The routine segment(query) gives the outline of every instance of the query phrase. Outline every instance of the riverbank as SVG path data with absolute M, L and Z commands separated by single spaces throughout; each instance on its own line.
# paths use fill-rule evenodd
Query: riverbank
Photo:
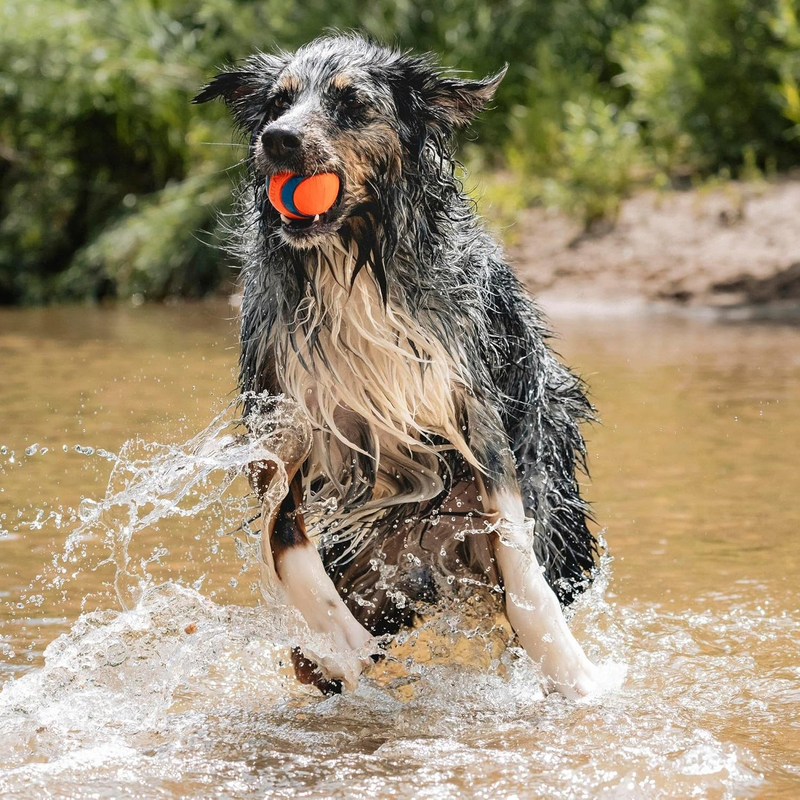
M 522 210 L 511 232 L 509 254 L 521 278 L 545 305 L 588 304 L 611 309 L 621 306 L 653 305 L 700 312 L 710 310 L 730 316 L 757 317 L 800 317 L 800 174 L 771 182 L 731 182 L 714 187 L 668 192 L 645 191 L 623 202 L 616 225 L 587 235 L 579 221 L 544 208 Z

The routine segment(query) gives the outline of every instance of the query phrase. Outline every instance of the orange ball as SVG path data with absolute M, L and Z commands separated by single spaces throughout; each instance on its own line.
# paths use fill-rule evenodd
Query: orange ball
M 282 214 L 293 219 L 306 219 L 325 212 L 335 203 L 341 185 L 338 177 L 335 173 L 321 173 L 306 177 L 288 173 L 280 173 L 269 178 L 268 187 L 268 197 L 272 205 Z

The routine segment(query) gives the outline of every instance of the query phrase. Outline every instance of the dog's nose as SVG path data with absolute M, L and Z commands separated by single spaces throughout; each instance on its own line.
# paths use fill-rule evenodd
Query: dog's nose
M 262 135 L 261 139 L 263 148 L 266 153 L 272 156 L 278 156 L 287 155 L 299 149 L 302 143 L 302 135 L 297 132 L 285 129 L 268 129 Z

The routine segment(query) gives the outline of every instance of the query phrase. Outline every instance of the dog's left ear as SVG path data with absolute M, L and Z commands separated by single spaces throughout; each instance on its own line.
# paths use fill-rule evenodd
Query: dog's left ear
M 456 128 L 463 127 L 471 122 L 493 97 L 508 68 L 507 63 L 500 71 L 481 80 L 474 81 L 445 77 L 440 77 L 427 87 L 424 93 L 426 105 L 446 127 Z

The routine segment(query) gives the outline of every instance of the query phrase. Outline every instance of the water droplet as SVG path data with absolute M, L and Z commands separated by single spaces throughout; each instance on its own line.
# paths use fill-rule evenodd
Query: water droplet
M 78 515 L 82 522 L 87 523 L 97 518 L 99 514 L 99 504 L 93 500 L 86 498 L 81 501 L 78 510 Z
M 26 456 L 32 456 L 37 453 L 39 449 L 39 443 L 35 443 L 27 447 L 25 451 Z

